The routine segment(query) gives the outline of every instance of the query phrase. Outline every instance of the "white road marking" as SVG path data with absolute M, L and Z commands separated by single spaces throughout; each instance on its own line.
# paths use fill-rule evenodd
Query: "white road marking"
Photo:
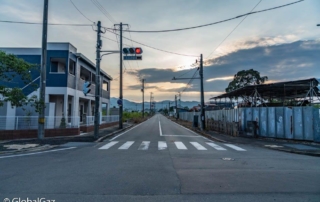
M 161 136 L 166 136 L 171 137 L 169 136 L 180 137 L 195 137 L 200 138 L 198 137 L 202 138 L 200 136 L 196 136 L 182 135 L 163 135 Z
M 123 145 L 118 148 L 119 149 L 124 150 L 129 148 L 134 142 L 135 141 L 127 141 L 127 142 L 123 144 Z
M 159 141 L 158 144 L 158 150 L 163 150 L 167 149 L 167 143 L 164 141 Z
M 164 136 L 162 134 L 161 124 L 159 119 L 159 130 L 160 136 Z
M 246 150 L 232 144 L 223 144 L 235 150 L 240 151 L 246 151 Z
M 187 147 L 181 142 L 176 141 L 174 142 L 176 146 L 179 150 L 187 150 Z
M 222 147 L 211 142 L 207 142 L 205 143 L 217 150 L 222 150 L 220 151 L 225 150 L 226 150 L 226 149 Z
M 113 141 L 99 148 L 100 149 L 108 149 L 118 143 L 118 141 Z
M 111 141 L 119 137 L 128 132 L 137 127 L 146 122 L 145 120 L 144 122 L 143 122 L 139 124 L 124 132 L 120 134 L 109 140 L 110 141 Z
M 191 132 L 192 133 L 197 135 L 197 137 L 200 137 L 208 141 L 213 141 L 205 137 L 200 135 L 193 131 L 181 125 L 174 122 L 169 119 L 168 120 L 177 125 Z M 188 136 L 191 137 L 196 137 L 194 136 Z
M 11 158 L 15 157 L 26 156 L 38 154 L 53 152 L 67 150 L 77 148 L 75 147 L 71 147 L 67 148 L 57 149 L 45 151 L 40 152 L 36 152 L 24 154 L 13 155 L 7 156 L 0 156 L 0 159 L 7 158 Z
M 150 143 L 150 141 L 143 141 L 139 147 L 138 150 L 148 150 Z
M 189 142 L 198 150 L 207 150 L 207 149 L 197 142 Z

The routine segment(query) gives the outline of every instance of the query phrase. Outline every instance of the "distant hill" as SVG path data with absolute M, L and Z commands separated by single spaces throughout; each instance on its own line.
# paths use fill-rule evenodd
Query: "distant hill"
M 139 110 L 139 112 L 142 108 L 142 103 L 139 103 L 123 99 L 123 107 L 124 109 L 133 110 Z M 196 106 L 201 103 L 200 102 L 194 101 L 181 101 L 181 104 L 182 108 L 184 107 L 193 108 L 191 107 Z M 169 100 L 162 100 L 164 101 L 155 102 L 156 104 L 156 109 L 158 110 L 165 107 L 169 106 Z M 117 102 L 118 98 L 112 98 L 114 97 L 110 98 L 110 108 L 117 107 L 119 107 L 118 106 Z M 145 110 L 150 108 L 150 104 L 149 102 L 145 102 L 144 104 Z M 175 106 L 174 101 L 170 101 L 171 103 L 170 107 L 171 106 Z

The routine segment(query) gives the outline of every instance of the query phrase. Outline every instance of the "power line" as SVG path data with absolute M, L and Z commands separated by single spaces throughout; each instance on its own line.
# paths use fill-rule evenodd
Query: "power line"
M 191 57 L 198 57 L 200 56 L 190 55 L 177 53 L 169 51 L 164 50 L 150 46 L 136 41 L 125 37 L 123 35 L 123 39 L 124 38 L 131 41 L 144 46 L 149 48 L 164 52 L 177 55 Z M 106 31 L 110 32 L 119 36 L 119 34 L 113 32 L 108 30 L 107 28 Z
M 77 7 L 73 2 L 72 0 L 69 1 L 73 4 L 72 5 L 76 8 L 76 11 L 77 9 L 79 13 L 88 20 L 93 23 L 94 23 L 94 22 L 84 15 Z
M 177 78 L 181 77 L 189 73 L 196 68 L 191 68 L 192 69 L 188 69 L 190 70 L 176 77 Z M 197 68 L 199 67 L 195 67 Z
M 0 19 L 0 23 L 7 23 L 22 24 L 28 24 L 37 25 L 41 25 L 44 23 L 40 22 L 29 22 L 17 21 L 1 20 Z M 76 24 L 60 23 L 48 23 L 48 25 L 59 26 L 57 25 L 62 26 L 92 26 L 92 24 Z
M 219 21 L 207 24 L 191 27 L 176 29 L 166 30 L 144 31 L 134 30 L 130 30 L 130 32 L 139 32 L 144 33 L 142 32 L 148 33 L 148 32 L 152 33 L 161 32 L 169 32 L 186 30 L 191 29 L 199 28 L 212 25 L 218 24 L 232 20 L 249 15 L 255 14 L 268 11 L 277 9 L 295 4 L 303 1 L 305 0 L 301 0 L 287 4 L 286 4 L 280 6 L 274 7 L 267 9 L 257 11 L 244 14 L 231 18 L 224 20 Z M 42 23 L 34 22 L 28 22 L 16 21 L 0 20 L 0 23 L 7 23 L 26 24 L 37 24 L 42 25 Z M 71 26 L 93 26 L 90 24 L 73 24 L 53 23 L 48 23 L 48 25 L 52 25 Z M 114 30 L 113 28 L 103 27 L 104 28 L 110 30 Z M 126 31 L 128 30 L 124 30 L 122 31 Z M 143 45 L 145 44 L 140 44 Z
M 209 54 L 206 58 L 209 58 L 211 54 L 213 54 L 222 44 L 238 27 L 248 16 L 247 14 L 234 28 L 221 42 L 214 50 L 214 51 Z M 262 0 L 261 0 L 251 9 L 250 13 L 260 4 Z
M 181 92 L 181 94 L 186 91 L 186 90 L 194 79 L 194 78 L 196 74 L 199 70 L 199 68 L 197 68 L 193 75 L 190 79 L 186 86 Z
M 305 0 L 301 0 L 297 1 L 279 6 L 270 8 L 257 11 L 253 12 L 246 13 L 238 16 L 223 20 L 211 23 L 201 25 L 190 27 L 181 28 L 164 30 L 130 30 L 130 32 L 147 33 L 152 33 L 167 32 L 171 32 L 187 30 L 192 29 L 200 28 L 213 25 L 218 24 L 236 19 L 242 17 L 250 15 L 259 13 L 268 11 L 277 9 L 295 4 L 296 4 L 301 2 Z M 112 28 L 107 28 L 110 29 Z
M 98 0 L 91 0 L 92 3 L 106 16 L 109 20 L 110 21 L 114 24 L 116 24 L 116 21 L 114 19 L 108 12 L 99 2 Z

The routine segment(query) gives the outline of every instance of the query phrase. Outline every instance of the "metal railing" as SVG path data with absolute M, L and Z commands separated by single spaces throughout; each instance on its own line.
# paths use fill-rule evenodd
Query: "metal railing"
M 0 130 L 31 130 L 38 129 L 38 116 L 0 116 Z M 79 127 L 80 119 L 78 116 L 74 117 L 52 116 L 46 116 L 45 119 L 45 129 L 66 128 L 77 128 Z
M 33 130 L 38 129 L 38 116 L 0 116 L 0 130 Z M 83 123 L 80 123 L 80 117 L 78 116 L 73 117 L 69 116 L 65 117 L 61 116 L 46 116 L 45 119 L 45 129 L 68 128 L 79 128 L 80 124 L 83 125 L 88 125 L 86 126 L 94 125 L 94 116 L 87 116 L 83 117 L 82 122 Z M 112 115 L 110 116 L 102 116 L 101 119 L 101 124 L 106 123 L 111 123 L 118 122 L 119 120 L 119 115 Z
M 101 119 L 101 124 L 105 123 L 109 123 L 118 122 L 119 120 L 119 115 L 111 115 L 109 116 L 102 116 Z M 94 125 L 94 116 L 86 116 L 85 121 L 83 124 L 88 126 L 93 125 Z
M 102 120 L 101 123 L 109 123 L 118 122 L 119 120 L 119 115 L 111 115 L 107 116 L 102 116 Z

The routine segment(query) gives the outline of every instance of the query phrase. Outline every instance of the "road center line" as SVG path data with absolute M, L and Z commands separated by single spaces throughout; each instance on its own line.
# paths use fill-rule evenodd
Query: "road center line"
M 51 152 L 60 151 L 72 149 L 77 148 L 75 147 L 71 147 L 67 148 L 57 149 L 45 151 L 40 152 L 36 152 L 24 154 L 13 155 L 9 156 L 0 156 L 0 159 L 7 158 L 18 157 L 22 156 L 26 156 L 38 154 L 47 153 Z
M 159 119 L 159 130 L 160 136 L 164 136 L 162 134 L 161 124 Z

